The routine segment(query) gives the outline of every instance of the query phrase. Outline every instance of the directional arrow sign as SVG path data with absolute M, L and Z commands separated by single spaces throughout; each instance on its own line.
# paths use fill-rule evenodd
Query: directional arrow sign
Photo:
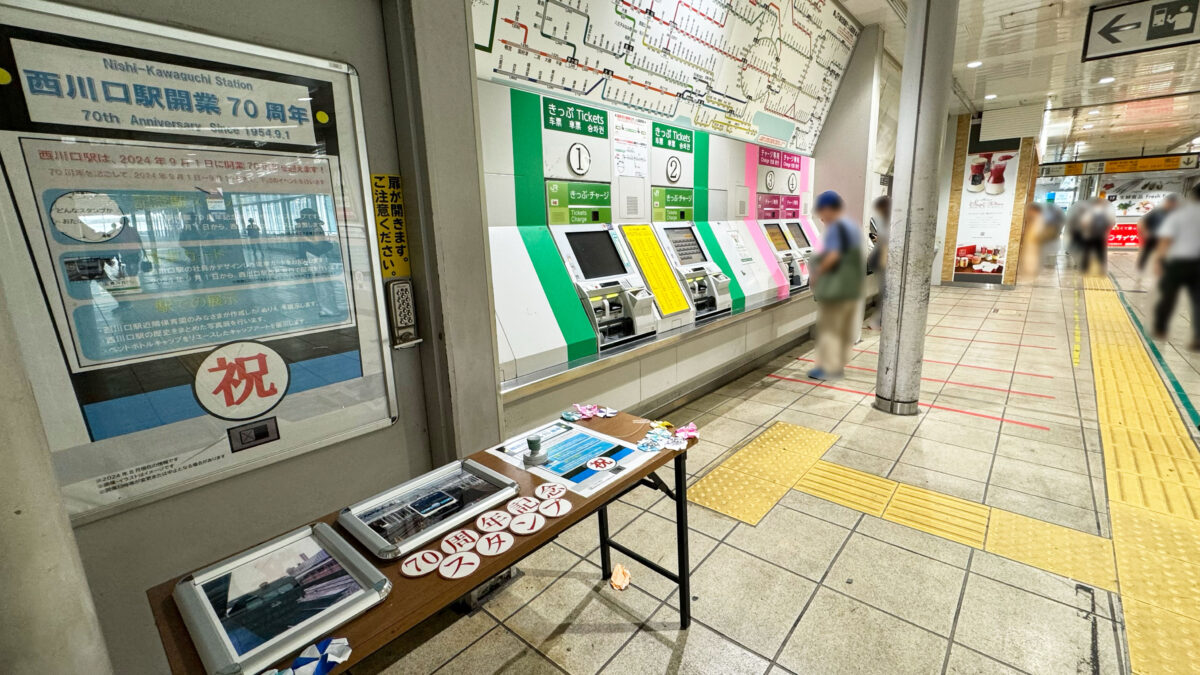
M 1200 42 L 1200 22 L 1197 18 L 1200 0 L 1139 0 L 1121 4 L 1090 8 L 1082 61 L 1088 61 L 1133 53 L 1191 44 Z

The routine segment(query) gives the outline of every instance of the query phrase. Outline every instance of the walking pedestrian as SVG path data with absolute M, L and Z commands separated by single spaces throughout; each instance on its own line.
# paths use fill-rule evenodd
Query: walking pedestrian
M 1186 287 L 1191 301 L 1193 337 L 1189 347 L 1192 351 L 1200 351 L 1200 185 L 1196 185 L 1189 193 L 1189 199 L 1187 204 L 1172 211 L 1164 220 L 1157 232 L 1158 242 L 1155 255 L 1160 269 L 1160 296 L 1155 308 L 1153 333 L 1156 339 L 1165 339 L 1171 317 L 1174 312 L 1180 290 Z

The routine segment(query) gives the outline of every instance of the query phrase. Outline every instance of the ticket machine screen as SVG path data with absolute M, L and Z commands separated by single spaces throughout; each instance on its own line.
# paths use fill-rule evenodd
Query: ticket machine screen
M 626 269 L 608 230 L 594 230 L 592 231 L 579 231 L 566 233 L 567 240 L 585 278 L 592 279 L 624 274 Z
M 787 225 L 788 229 L 797 245 L 799 249 L 811 248 L 811 245 L 804 233 L 799 222 L 788 222 Z
M 680 265 L 691 265 L 706 262 L 706 258 L 691 226 L 684 226 L 680 227 L 665 227 L 665 232 L 679 259 Z
M 766 224 L 765 228 L 770 239 L 777 251 L 786 251 L 790 250 L 790 246 L 784 233 L 780 225 L 776 224 Z

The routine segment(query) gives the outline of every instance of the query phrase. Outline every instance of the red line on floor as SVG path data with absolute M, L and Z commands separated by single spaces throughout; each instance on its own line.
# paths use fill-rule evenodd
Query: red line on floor
M 1035 397 L 1050 399 L 1054 399 L 1054 396 L 1021 391 L 977 384 L 966 383 L 926 377 L 921 377 L 923 381 L 933 382 L 996 391 Z M 851 365 L 847 365 L 846 368 L 863 371 L 872 372 L 877 372 L 877 369 Z M 815 360 L 801 357 L 797 357 L 797 360 L 813 363 L 815 363 Z
M 1056 347 L 1037 346 L 1018 343 L 1011 343 L 991 341 L 979 340 L 968 338 L 964 338 L 933 335 L 927 335 L 931 337 L 961 341 L 966 341 L 974 343 L 999 345 L 1008 346 L 1015 346 L 1025 348 L 1034 348 L 1052 350 L 1056 350 Z
M 1027 427 L 1046 431 L 1050 431 L 1049 427 L 991 415 L 922 402 L 917 402 L 920 406 L 968 415 Z M 870 392 L 862 391 L 839 387 L 809 380 L 792 378 L 771 373 L 768 377 L 781 380 L 807 384 L 818 387 L 862 395 L 871 395 Z
M 929 359 L 922 359 L 926 362 L 976 369 L 1029 376 L 1047 379 L 1054 379 L 1054 376 L 1042 374 L 1038 374 L 1020 371 L 1007 370 L 1003 369 L 951 362 Z M 855 351 L 878 355 L 877 351 L 858 349 L 856 347 Z
M 934 329 L 940 328 L 945 329 L 965 330 L 970 331 L 986 332 L 1002 334 L 1020 335 L 1024 336 L 1046 338 L 1053 338 L 1057 336 L 1042 334 L 1033 334 L 1016 331 L 1003 331 L 984 328 L 976 329 L 960 329 L 948 326 L 935 326 Z

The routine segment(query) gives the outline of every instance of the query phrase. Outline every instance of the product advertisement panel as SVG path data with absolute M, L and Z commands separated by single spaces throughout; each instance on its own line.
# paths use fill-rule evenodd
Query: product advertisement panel
M 1013 217 L 1020 150 L 1019 145 L 1010 151 L 983 152 L 967 155 L 964 175 L 955 252 L 954 281 L 1000 283 L 1003 276 Z
M 0 33 L 0 148 L 10 199 L 3 207 L 5 260 L 0 272 L 69 511 L 76 520 L 93 519 L 122 507 L 392 423 L 395 413 L 389 354 L 383 338 L 373 210 L 365 197 L 356 83 L 349 67 L 82 11 L 62 16 L 7 7 Z

